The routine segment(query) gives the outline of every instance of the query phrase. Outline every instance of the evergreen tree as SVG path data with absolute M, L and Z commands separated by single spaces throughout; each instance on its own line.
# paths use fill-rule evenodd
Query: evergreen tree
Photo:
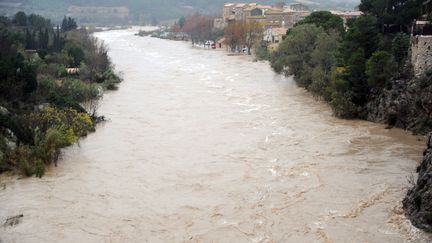
M 38 34 L 38 40 L 37 44 L 38 50 L 39 48 L 44 49 L 43 47 L 44 39 L 44 34 L 42 30 L 43 29 L 39 29 Z
M 27 24 L 27 17 L 25 13 L 21 11 L 19 12 L 17 12 L 14 17 L 13 22 L 18 26 L 26 26 Z
M 77 24 L 74 19 L 73 19 L 69 17 L 67 23 L 68 21 L 68 31 L 72 30 L 77 29 Z
M 180 17 L 180 18 L 178 22 L 178 26 L 179 24 L 180 29 L 182 29 L 186 22 L 186 20 L 184 16 Z
M 424 1 L 422 0 L 362 0 L 358 8 L 365 13 L 365 14 L 375 16 L 378 20 L 379 25 L 382 32 L 386 32 L 386 29 L 388 29 L 393 25 L 398 25 L 397 31 L 404 30 L 402 31 L 408 32 L 413 20 L 418 18 L 421 14 L 421 8 Z
M 62 32 L 64 32 L 68 31 L 68 22 L 66 16 L 64 16 L 64 17 L 61 24 L 61 28 Z
M 31 34 L 29 30 L 27 29 L 26 28 L 25 39 L 25 47 L 26 49 L 30 49 L 31 47 L 31 42 L 32 42 L 31 38 Z
M 73 19 L 70 17 L 66 18 L 68 17 L 64 16 L 61 26 L 62 33 L 63 32 L 65 32 L 70 31 L 76 29 L 77 29 L 77 24 L 74 19 Z
M 54 35 L 54 40 L 53 47 L 54 45 L 54 50 L 58 52 L 61 51 L 62 48 L 61 45 L 60 29 L 59 25 L 57 25 L 55 34 Z
M 45 29 L 44 34 L 43 48 L 46 49 L 48 49 L 49 43 L 49 33 L 48 29 Z

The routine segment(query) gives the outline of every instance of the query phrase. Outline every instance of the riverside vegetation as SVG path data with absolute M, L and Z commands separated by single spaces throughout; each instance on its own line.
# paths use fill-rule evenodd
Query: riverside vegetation
M 0 172 L 11 171 L 27 176 L 35 175 L 41 177 L 44 173 L 46 166 L 57 161 L 61 153 L 61 149 L 78 141 L 82 137 L 95 130 L 95 123 L 103 118 L 97 116 L 96 109 L 105 89 L 114 90 L 121 80 L 114 72 L 113 67 L 107 54 L 107 47 L 89 34 L 85 29 L 77 29 L 77 24 L 73 19 L 65 17 L 61 25 L 54 27 L 50 20 L 34 14 L 27 15 L 23 12 L 19 12 L 11 19 L 4 17 L 0 17 L 0 150 Z
M 412 77 L 410 67 L 407 61 L 410 38 L 408 33 L 413 20 L 419 16 L 421 12 L 412 11 L 421 9 L 417 4 L 412 7 L 402 7 L 384 15 L 374 7 L 367 6 L 368 1 L 362 1 L 360 8 L 366 15 L 348 21 L 346 32 L 342 19 L 328 12 L 315 12 L 299 23 L 287 33 L 286 39 L 282 42 L 277 52 L 271 56 L 271 65 L 276 72 L 294 76 L 298 84 L 329 103 L 337 116 L 344 118 L 367 118 L 367 104 L 371 101 L 372 95 L 387 89 L 391 89 L 393 80 L 403 78 Z M 392 123 L 395 117 L 389 117 L 388 122 Z

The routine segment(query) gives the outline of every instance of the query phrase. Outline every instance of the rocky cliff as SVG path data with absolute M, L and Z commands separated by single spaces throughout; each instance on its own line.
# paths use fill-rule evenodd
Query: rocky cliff
M 432 232 L 432 134 L 430 134 L 428 139 L 427 148 L 424 153 L 424 158 L 421 164 L 417 169 L 418 174 L 418 178 L 416 183 L 413 188 L 409 190 L 406 197 L 403 201 L 403 206 L 405 210 L 406 215 L 416 227 L 423 229 L 428 232 Z
M 365 113 L 364 115 L 367 120 L 375 122 L 385 123 L 392 127 L 396 127 L 413 131 L 414 133 L 425 134 L 432 131 L 432 76 L 424 76 L 424 77 L 408 79 L 400 79 L 392 81 L 391 88 L 387 88 L 377 91 L 370 97 L 370 101 L 366 106 Z

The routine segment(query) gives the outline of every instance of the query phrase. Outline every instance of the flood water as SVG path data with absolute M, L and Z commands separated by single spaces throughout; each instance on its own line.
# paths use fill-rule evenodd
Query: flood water
M 310 94 L 297 87 L 292 80 L 275 74 L 265 62 L 253 62 L 246 57 L 228 57 L 225 52 L 194 49 L 188 43 L 133 36 L 136 30 L 122 30 L 97 33 L 110 47 L 110 55 L 118 70 L 123 72 L 124 80 L 119 90 L 106 95 L 98 112 L 110 119 L 99 127 L 97 132 L 82 140 L 79 145 L 66 149 L 58 167 L 49 169 L 44 178 L 19 179 L 5 176 L 1 177 L 0 198 L 0 222 L 4 222 L 8 217 L 23 214 L 22 222 L 14 226 L 0 226 L 0 242 L 299 242 L 428 242 L 431 238 L 412 227 L 403 216 L 400 205 L 425 145 L 414 136 L 397 129 L 385 130 L 384 126 L 366 122 L 341 120 L 333 117 L 328 106 L 312 98 Z

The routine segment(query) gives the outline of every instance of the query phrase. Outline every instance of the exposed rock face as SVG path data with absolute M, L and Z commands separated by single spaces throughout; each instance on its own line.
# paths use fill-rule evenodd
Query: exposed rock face
M 409 190 L 406 197 L 403 201 L 403 207 L 404 207 L 406 216 L 410 219 L 414 226 L 426 230 L 424 231 L 432 232 L 432 132 L 429 136 L 426 152 L 425 150 L 424 154 L 424 158 L 421 164 L 417 169 L 418 174 L 419 172 L 417 183 L 413 188 Z
M 416 133 L 426 134 L 428 132 L 432 131 L 432 77 L 424 77 L 420 79 L 406 80 L 399 80 L 393 81 L 391 89 L 384 89 L 379 91 L 370 98 L 370 102 L 366 105 L 365 116 L 367 120 L 375 122 L 385 123 L 396 127 L 410 130 Z
M 411 62 L 413 66 L 414 75 L 417 77 L 423 76 L 426 72 L 432 71 L 432 36 L 413 36 L 411 42 Z

